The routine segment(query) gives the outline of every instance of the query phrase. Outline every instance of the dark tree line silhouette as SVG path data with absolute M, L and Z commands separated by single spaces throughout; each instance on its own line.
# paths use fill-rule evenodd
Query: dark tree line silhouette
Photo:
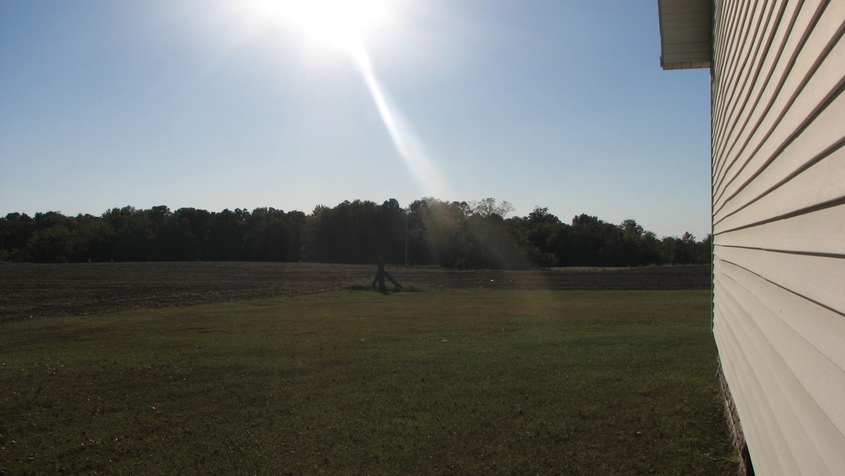
M 234 261 L 319 262 L 364 264 L 374 263 L 380 255 L 390 264 L 432 265 L 456 268 L 519 268 L 565 266 L 638 266 L 672 264 L 702 264 L 710 262 L 710 236 L 699 242 L 691 235 L 659 238 L 630 219 L 616 225 L 585 214 L 574 217 L 569 225 L 539 206 L 525 217 L 504 218 L 513 210 L 510 203 L 489 198 L 476 202 L 447 202 L 425 197 L 404 208 L 393 198 L 380 204 L 369 201 L 345 201 L 334 207 L 317 206 L 309 216 L 299 210 L 286 212 L 273 208 L 239 209 L 216 212 L 184 207 L 174 211 L 163 205 L 148 209 L 114 208 L 97 217 L 84 213 L 71 218 L 58 212 L 36 213 L 34 217 L 13 212 L 0 219 L 0 261 L 35 262 L 135 261 Z

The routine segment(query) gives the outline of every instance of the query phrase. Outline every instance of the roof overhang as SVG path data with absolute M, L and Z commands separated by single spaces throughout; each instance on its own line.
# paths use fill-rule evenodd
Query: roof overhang
M 661 65 L 664 70 L 679 69 L 705 68 L 710 67 L 712 55 L 712 16 L 713 0 L 658 0 L 661 46 Z

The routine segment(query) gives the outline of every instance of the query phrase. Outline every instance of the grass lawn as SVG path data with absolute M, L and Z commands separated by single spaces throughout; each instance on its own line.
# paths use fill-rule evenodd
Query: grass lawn
M 354 474 L 736 474 L 735 457 L 724 422 L 716 375 L 716 351 L 711 334 L 709 291 L 544 292 L 486 291 L 403 293 L 385 296 L 370 292 L 345 291 L 300 297 L 0 324 L 0 473 L 221 474 L 349 473 Z

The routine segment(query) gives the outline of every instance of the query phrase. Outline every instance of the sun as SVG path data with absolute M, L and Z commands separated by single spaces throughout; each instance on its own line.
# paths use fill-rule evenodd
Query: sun
M 286 23 L 302 31 L 310 40 L 351 52 L 358 48 L 366 33 L 384 21 L 386 14 L 386 0 L 256 0 L 256 7 L 259 13 L 269 19 Z
M 422 187 L 427 190 L 432 190 L 432 195 L 448 195 L 449 187 L 436 165 L 426 154 L 422 142 L 409 121 L 402 113 L 379 80 L 370 57 L 369 46 L 377 27 L 385 27 L 380 33 L 400 31 L 399 25 L 404 23 L 405 0 L 240 0 L 239 7 L 245 6 L 246 24 L 263 32 L 279 28 L 289 33 L 291 29 L 298 30 L 313 42 L 339 49 L 348 55 L 356 66 L 399 156 Z M 308 47 L 309 54 L 315 51 Z

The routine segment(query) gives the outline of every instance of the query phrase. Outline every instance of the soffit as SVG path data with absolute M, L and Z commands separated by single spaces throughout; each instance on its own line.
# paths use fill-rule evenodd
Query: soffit
M 711 44 L 712 12 L 712 0 L 658 0 L 661 42 L 661 65 L 665 70 L 676 69 L 706 68 L 711 66 L 712 48 Z

